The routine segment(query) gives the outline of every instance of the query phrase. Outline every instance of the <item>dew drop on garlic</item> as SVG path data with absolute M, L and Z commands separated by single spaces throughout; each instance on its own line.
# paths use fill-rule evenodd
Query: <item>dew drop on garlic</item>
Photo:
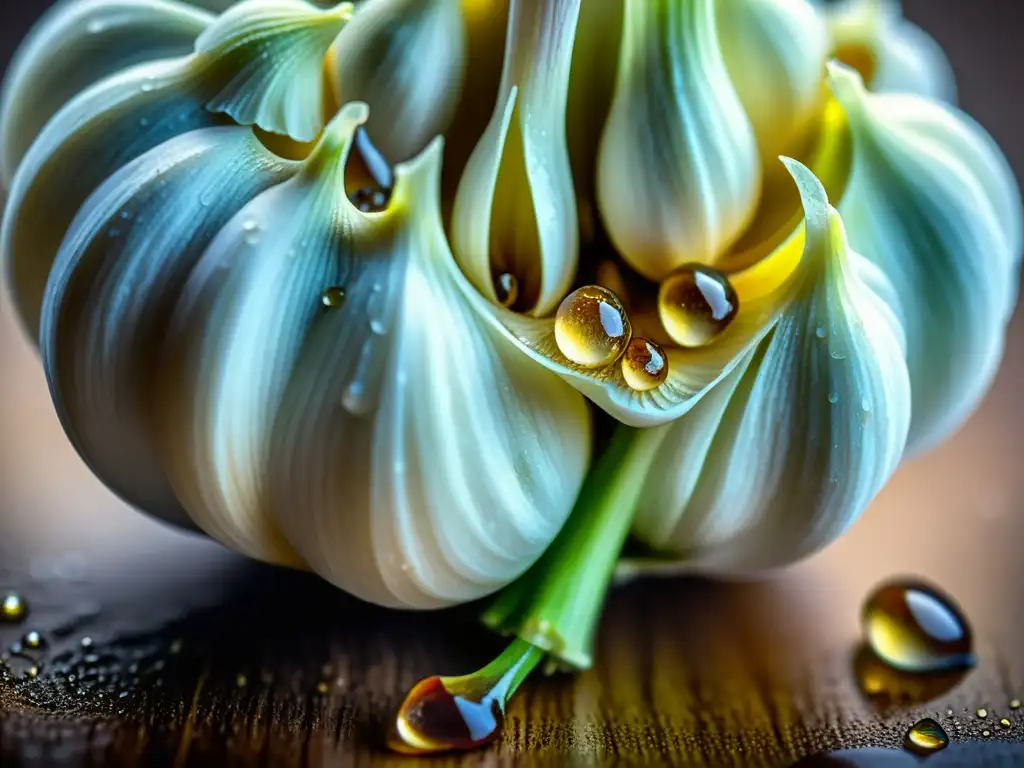
M 947 747 L 949 743 L 948 736 L 940 724 L 930 718 L 924 718 L 913 725 L 905 734 L 904 745 L 907 749 L 921 755 L 930 755 Z
M 25 620 L 28 614 L 28 606 L 26 601 L 17 593 L 8 593 L 3 596 L 2 604 L 0 602 L 0 623 L 19 623 Z
M 555 320 L 555 338 L 560 351 L 570 360 L 583 367 L 598 368 L 614 363 L 625 351 L 631 336 L 631 326 L 624 308 L 614 293 L 600 286 L 585 286 L 568 295 L 559 306 Z
M 505 272 L 496 276 L 494 280 L 494 288 L 496 297 L 499 304 L 505 308 L 509 308 L 513 306 L 517 300 L 519 295 L 519 284 L 517 278 L 511 273 Z
M 897 669 L 908 672 L 923 673 L 966 669 L 974 665 L 975 659 L 972 650 L 972 633 L 964 616 L 952 599 L 935 588 L 916 582 L 894 582 L 882 586 L 870 595 L 862 609 L 862 625 L 866 641 L 879 659 Z
M 738 312 L 739 302 L 736 292 L 726 276 L 716 270 L 702 265 L 693 264 L 681 267 L 666 278 L 660 286 L 658 301 L 659 315 L 664 329 L 675 342 L 684 347 L 701 347 L 711 342 L 728 327 Z
M 341 306 L 344 302 L 346 294 L 344 289 L 339 286 L 332 286 L 323 291 L 321 295 L 321 302 L 324 307 L 329 308 L 336 308 Z
M 656 343 L 643 337 L 635 337 L 629 343 L 621 360 L 622 372 L 627 384 L 633 389 L 640 392 L 648 391 L 657 387 L 666 380 L 668 373 L 668 362 L 664 350 Z

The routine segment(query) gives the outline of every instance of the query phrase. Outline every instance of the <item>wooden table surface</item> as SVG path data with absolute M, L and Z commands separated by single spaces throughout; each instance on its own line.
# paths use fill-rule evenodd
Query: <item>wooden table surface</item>
M 504 734 L 494 747 L 461 757 L 430 760 L 429 765 L 511 765 L 525 762 L 777 766 L 840 747 L 899 747 L 905 729 L 922 714 L 938 719 L 957 744 L 928 765 L 1023 765 L 1024 710 L 1010 711 L 1009 699 L 1024 696 L 1024 463 L 1024 317 L 1017 317 L 1000 377 L 982 409 L 949 444 L 904 468 L 847 536 L 824 552 L 763 582 L 728 584 L 676 579 L 636 581 L 613 592 L 601 627 L 595 668 L 581 675 L 531 679 L 512 704 Z M 23 666 L 0 684 L 0 765 L 248 766 L 416 765 L 417 761 L 389 756 L 379 746 L 385 722 L 409 687 L 425 674 L 470 672 L 502 646 L 476 623 L 474 607 L 436 614 L 395 614 L 355 602 L 310 576 L 255 565 L 204 541 L 167 530 L 118 503 L 92 479 L 65 440 L 52 411 L 37 360 L 15 327 L 5 298 L 0 314 L 0 589 L 15 588 L 31 602 L 30 618 L 20 627 L 0 626 L 0 648 L 16 642 L 25 630 L 37 629 L 49 640 L 40 677 L 26 680 Z M 980 663 L 969 675 L 922 688 L 910 679 L 890 678 L 888 685 L 910 697 L 882 707 L 863 698 L 854 681 L 859 606 L 874 584 L 900 573 L 928 578 L 957 598 L 974 627 Z M 1024 170 L 1021 52 L 1014 3 L 991 0 L 907 0 L 908 12 L 939 36 L 958 68 L 962 104 L 994 133 L 1019 171 Z M 3 10 L 0 52 L 7 52 L 37 9 Z M 894 751 L 892 765 L 911 759 Z

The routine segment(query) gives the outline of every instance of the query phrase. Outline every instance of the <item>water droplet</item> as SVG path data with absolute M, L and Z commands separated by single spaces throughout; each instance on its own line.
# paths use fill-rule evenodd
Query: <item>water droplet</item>
M 1017 710 L 1021 708 L 1021 700 L 1016 698 L 1010 700 L 1009 705 L 1010 709 Z
M 598 368 L 615 362 L 624 352 L 631 336 L 630 322 L 622 305 L 613 293 L 600 286 L 585 286 L 568 295 L 561 303 L 556 313 L 555 326 L 556 343 L 563 354 L 576 364 L 589 368 Z
M 904 744 L 907 749 L 921 755 L 928 755 L 946 748 L 950 742 L 948 736 L 936 720 L 925 718 L 914 724 L 907 732 L 904 739 Z
M 735 317 L 739 308 L 738 295 L 725 275 L 706 266 L 694 264 L 681 267 L 664 280 L 659 289 L 658 306 L 660 318 L 665 330 L 674 341 L 684 347 L 700 347 L 709 343 L 725 330 Z
M 238 674 L 236 677 L 236 686 L 239 688 L 243 688 L 247 686 L 248 682 L 246 675 L 242 674 Z
M 93 646 L 94 642 L 92 638 L 88 636 L 84 636 L 80 641 L 81 647 L 85 648 L 89 648 Z
M 107 29 L 107 24 L 99 20 L 93 20 L 88 23 L 87 28 L 88 33 L 93 34 L 99 34 L 103 32 Z
M 42 669 L 40 664 L 34 664 L 28 668 L 25 673 L 25 676 L 32 679 L 36 678 L 42 673 Z
M 4 595 L 2 603 L 0 603 L 0 623 L 20 623 L 26 619 L 29 611 L 28 604 L 19 594 L 13 593 L 9 593 Z
M 448 686 L 458 679 L 431 677 L 422 681 L 412 690 L 399 711 L 396 722 L 395 732 L 389 740 L 391 748 L 399 752 L 417 754 L 431 752 L 472 749 L 483 745 L 494 739 L 500 731 L 504 720 L 500 699 L 488 696 L 486 691 L 481 694 L 457 689 L 451 691 Z
M 948 709 L 946 710 L 946 714 L 948 717 L 952 717 L 954 714 L 953 710 L 952 709 Z
M 828 397 L 829 403 L 834 404 L 839 403 L 839 396 L 837 392 L 831 392 Z
M 976 713 L 977 717 L 983 719 L 987 718 L 988 714 L 987 709 L 983 708 L 977 708 Z
M 321 302 L 324 307 L 331 308 L 336 308 L 342 306 L 346 296 L 344 288 L 340 286 L 333 286 L 326 289 L 321 295 Z
M 823 339 L 827 336 L 826 331 L 824 327 L 818 327 L 816 330 L 816 335 L 818 339 Z
M 991 732 L 987 729 L 982 731 L 982 736 L 985 737 L 989 737 L 991 736 Z
M 641 337 L 635 337 L 629 343 L 621 360 L 622 372 L 627 384 L 633 389 L 642 392 L 654 389 L 666 380 L 669 368 L 665 352 L 657 343 Z
M 142 118 L 139 120 L 139 124 L 140 128 L 145 128 L 149 126 L 149 122 L 148 118 Z
M 352 193 L 350 199 L 359 211 L 366 213 L 377 212 L 383 211 L 387 207 L 389 196 L 387 192 L 382 189 L 364 186 Z
M 329 686 L 327 682 L 322 681 L 317 684 L 316 689 L 319 694 L 323 695 L 327 695 L 329 692 Z
M 871 403 L 867 398 L 863 398 L 861 403 L 861 407 L 863 411 L 867 413 L 871 411 Z
M 40 649 L 45 645 L 45 641 L 39 632 L 35 631 L 31 631 L 26 633 L 22 640 L 24 647 L 31 649 Z
M 936 589 L 918 582 L 894 582 L 882 586 L 869 596 L 862 610 L 862 625 L 866 640 L 876 655 L 883 661 L 897 669 L 910 672 L 931 672 L 964 669 L 974 666 L 975 660 L 972 651 L 972 633 L 964 616 L 953 600 Z
M 503 272 L 494 279 L 494 288 L 496 297 L 499 304 L 506 308 L 512 307 L 518 299 L 519 293 L 519 286 L 518 279 L 511 273 L 507 272 Z
M 371 332 L 377 335 L 385 335 L 387 330 L 382 320 L 376 317 L 375 317 L 370 320 L 370 328 Z
M 1010 720 L 1006 718 L 1002 718 L 999 722 L 1001 727 L 1008 730 L 1011 726 Z

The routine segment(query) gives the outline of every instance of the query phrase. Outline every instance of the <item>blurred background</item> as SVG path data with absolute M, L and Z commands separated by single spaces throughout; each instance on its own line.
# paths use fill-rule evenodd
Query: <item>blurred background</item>
M 799 637 L 805 664 L 819 661 L 828 674 L 811 673 L 817 686 L 842 673 L 851 638 L 856 637 L 859 603 L 874 584 L 893 575 L 912 574 L 932 580 L 956 597 L 970 617 L 978 638 L 981 663 L 975 674 L 979 686 L 1003 695 L 1000 680 L 1024 681 L 1024 654 L 1020 640 L 1024 624 L 1024 559 L 1020 546 L 1024 533 L 1024 318 L 1017 312 L 999 378 L 980 410 L 955 437 L 928 456 L 908 462 L 848 534 L 827 550 L 787 570 L 765 585 L 728 587 L 719 593 L 719 611 L 749 611 L 744 624 L 755 638 Z M 160 595 L 170 581 L 184 587 L 195 602 L 216 606 L 221 590 L 231 588 L 241 560 L 207 541 L 167 529 L 121 504 L 93 479 L 64 437 L 51 405 L 39 362 L 13 318 L 6 295 L 0 298 L 0 586 L 26 581 L 51 583 L 55 611 L 62 591 L 96 591 L 105 603 L 142 602 L 159 613 Z M 1024 47 L 1020 33 L 1020 3 L 1008 0 L 904 0 L 906 14 L 937 38 L 955 67 L 961 106 L 994 136 L 1020 177 L 1024 179 Z M 4 68 L 17 43 L 47 3 L 29 0 L 4 3 L 0 15 L 0 69 Z M 653 613 L 686 609 L 673 601 L 675 591 L 662 585 L 652 586 Z M 976 694 L 967 690 L 941 702 L 960 707 L 980 706 Z M 824 694 L 803 688 L 794 694 L 813 698 Z M 786 654 L 785 645 L 772 645 L 773 653 Z

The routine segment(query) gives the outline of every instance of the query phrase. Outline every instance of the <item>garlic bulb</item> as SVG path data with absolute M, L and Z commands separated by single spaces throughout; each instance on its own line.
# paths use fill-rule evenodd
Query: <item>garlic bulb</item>
M 511 0 L 503 73 L 493 117 L 472 153 L 459 184 L 452 219 L 452 245 L 460 266 L 481 294 L 496 302 L 494 276 L 506 272 L 517 277 L 521 309 L 537 316 L 551 313 L 564 295 L 576 271 L 578 244 L 576 204 L 566 140 L 566 109 L 573 44 L 581 0 Z
M 713 0 L 627 0 L 616 90 L 599 153 L 597 177 L 599 210 L 612 241 L 627 263 L 650 280 L 660 280 L 676 267 L 687 262 L 713 263 L 740 234 L 756 209 L 760 187 L 759 157 L 755 135 L 728 73 L 719 41 Z
M 332 47 L 333 61 L 329 71 L 338 102 L 363 101 L 370 105 L 372 117 L 366 129 L 375 147 L 393 164 L 406 160 L 421 152 L 433 138 L 447 129 L 459 99 L 465 64 L 465 23 L 460 0 L 375 0 L 362 6 Z
M 899 318 L 890 305 L 899 293 L 873 264 L 849 249 L 839 213 L 829 205 L 823 187 L 803 165 L 786 162 L 799 187 L 806 212 L 806 242 L 802 261 L 792 284 L 793 298 L 767 338 L 684 418 L 656 430 L 648 439 L 660 441 L 639 504 L 634 529 L 639 537 L 656 548 L 686 555 L 688 566 L 705 570 L 752 571 L 792 562 L 833 540 L 859 515 L 892 474 L 901 459 L 910 423 L 911 395 Z
M 72 97 L 94 83 L 120 70 L 144 61 L 185 55 L 191 52 L 195 39 L 213 19 L 210 14 L 175 0 L 82 0 L 60 3 L 49 10 L 22 44 L 7 73 L 0 102 L 0 124 L 4 127 L 0 157 L 0 181 L 9 188 L 18 164 L 47 121 Z M 61 51 L 58 59 L 46 55 L 52 51 Z
M 850 116 L 855 151 L 854 174 L 840 208 L 848 222 L 852 246 L 881 267 L 898 290 L 900 311 L 907 336 L 907 355 L 913 389 L 913 419 L 910 440 L 911 450 L 924 450 L 942 440 L 966 418 L 986 391 L 1002 357 L 1005 329 L 1016 299 L 1022 241 L 1021 195 L 1010 167 L 983 129 L 956 109 L 912 94 L 868 94 L 853 71 L 836 65 L 830 70 L 835 91 Z
M 819 0 L 820 10 L 828 26 L 834 57 L 858 70 L 871 90 L 879 92 L 907 92 L 953 103 L 956 99 L 956 88 L 952 69 L 943 51 L 929 34 L 903 17 L 900 0 L 843 0 L 825 3 Z
M 717 5 L 717 28 L 724 60 L 733 85 L 753 127 L 763 159 L 774 167 L 778 153 L 793 150 L 794 144 L 803 138 L 819 110 L 824 96 L 823 80 L 828 43 L 826 26 L 810 0 L 731 0 Z

